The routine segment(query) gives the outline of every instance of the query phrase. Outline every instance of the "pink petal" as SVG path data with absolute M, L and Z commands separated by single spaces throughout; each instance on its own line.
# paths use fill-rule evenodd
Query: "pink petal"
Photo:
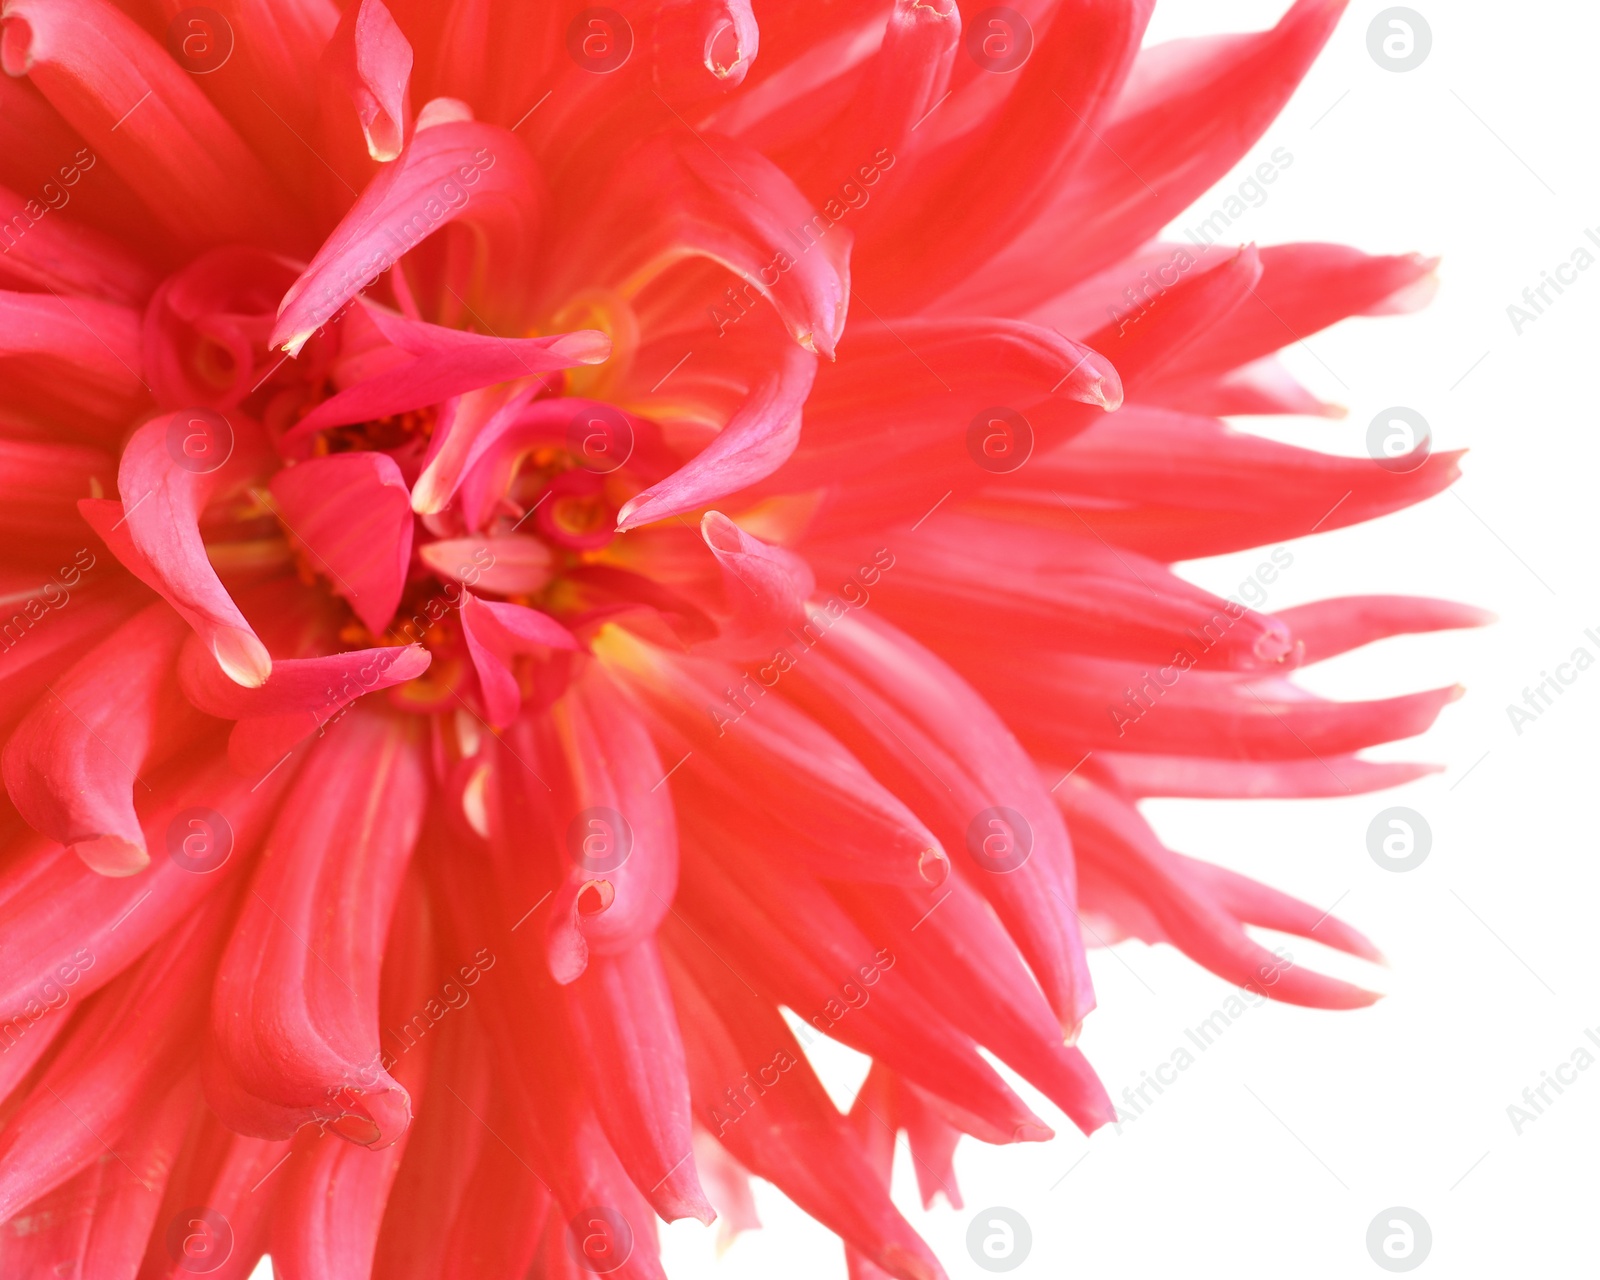
M 420 827 L 427 791 L 421 755 L 402 721 L 357 714 L 319 745 L 284 803 L 215 977 L 206 1068 L 208 1097 L 229 1126 L 263 1137 L 286 1138 L 306 1121 L 327 1120 L 338 1133 L 366 1147 L 392 1145 L 411 1121 L 410 1098 L 381 1063 L 377 983 L 390 920 Z
M 131 875 L 151 861 L 134 807 L 134 789 L 144 787 L 140 773 L 185 740 L 194 721 L 173 677 L 175 660 L 189 630 L 171 609 L 159 602 L 139 613 L 105 639 L 56 682 L 5 744 L 3 767 L 6 790 L 23 817 L 36 829 L 75 850 L 91 868 L 109 875 Z
M 410 496 L 398 465 L 387 454 L 364 452 L 313 458 L 275 473 L 269 485 L 284 525 L 328 577 L 335 593 L 346 598 L 369 632 L 381 636 L 398 607 L 410 563 L 414 524 Z
M 208 714 L 238 721 L 230 737 L 229 757 L 241 773 L 258 775 L 275 766 L 300 742 L 323 727 L 363 695 L 402 684 L 423 674 L 433 655 L 419 644 L 343 652 L 316 658 L 284 659 L 274 664 L 271 676 L 260 687 L 243 687 L 231 680 L 209 652 L 192 641 L 181 653 L 180 678 L 186 697 Z
M 521 704 L 521 692 L 511 668 L 512 658 L 522 654 L 540 654 L 549 648 L 576 649 L 577 641 L 567 629 L 546 614 L 522 605 L 484 600 L 466 591 L 461 606 L 461 617 L 468 650 L 476 669 L 490 723 L 502 728 L 514 721 Z
M 549 583 L 555 572 L 549 545 L 539 538 L 512 533 L 507 535 L 439 539 L 418 549 L 421 560 L 437 575 L 492 594 L 513 596 L 535 594 Z
M 692 1216 L 708 1224 L 715 1214 L 701 1190 L 692 1159 L 689 1084 L 677 1015 L 654 938 L 647 938 L 630 949 L 610 956 L 592 957 L 583 975 L 565 989 L 565 999 L 582 1070 L 594 1096 L 608 1100 L 599 1110 L 600 1123 L 630 1177 L 666 1222 Z
M 108 983 L 197 908 L 245 862 L 265 828 L 290 768 L 255 786 L 233 777 L 222 762 L 188 777 L 181 772 L 153 782 L 154 794 L 143 814 L 146 848 L 161 851 L 144 870 L 122 878 L 96 874 L 68 849 L 36 836 L 14 850 L 0 883 L 0 1023 L 38 1015 L 40 993 L 65 988 L 72 999 L 81 999 Z
M 262 684 L 272 669 L 270 656 L 212 568 L 199 529 L 200 516 L 214 492 L 248 465 L 253 425 L 236 414 L 226 415 L 228 440 L 214 425 L 221 414 L 203 419 L 205 448 L 232 452 L 220 467 L 197 472 L 180 446 L 174 447 L 173 432 L 186 432 L 183 413 L 158 416 L 139 428 L 125 446 L 118 474 L 118 488 L 123 497 L 120 519 L 111 517 L 111 506 L 86 501 L 79 508 L 125 567 L 163 596 L 201 636 L 231 679 L 250 688 Z
M 409 113 L 409 85 L 413 64 L 412 47 L 381 0 L 362 0 L 347 7 L 332 40 L 323 54 L 324 66 L 341 82 L 354 107 L 372 159 L 382 162 L 394 161 L 403 150 Z
M 174 235 L 190 245 L 210 245 L 239 240 L 278 247 L 292 247 L 303 224 L 258 159 L 202 92 L 195 77 L 183 70 L 149 34 L 107 0 L 9 0 L 5 8 L 0 60 L 9 76 L 27 75 L 62 115 L 144 200 Z
M 782 367 L 763 381 L 706 447 L 677 472 L 628 501 L 618 513 L 618 529 L 627 529 L 688 511 L 732 494 L 772 474 L 790 457 L 799 441 L 801 409 L 811 388 L 816 366 L 815 358 L 804 351 L 788 347 L 781 356 Z
M 522 144 L 506 130 L 472 121 L 455 121 L 418 129 L 399 158 L 377 175 L 316 254 L 308 268 L 284 298 L 269 344 L 295 353 L 351 299 L 430 234 L 459 219 L 477 231 L 484 263 L 493 262 L 492 279 L 479 279 L 470 299 L 486 305 L 490 322 L 500 321 L 526 291 L 541 205 L 536 177 Z
M 300 420 L 286 439 L 290 444 L 326 427 L 378 418 L 418 408 L 501 382 L 577 365 L 602 363 L 610 354 L 610 340 L 602 333 L 590 330 L 535 338 L 509 339 L 414 321 L 362 303 L 384 337 L 413 358 L 392 364 L 375 377 L 343 390 Z

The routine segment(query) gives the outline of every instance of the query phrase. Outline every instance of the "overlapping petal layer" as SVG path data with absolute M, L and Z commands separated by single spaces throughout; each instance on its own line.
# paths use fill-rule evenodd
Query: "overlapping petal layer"
M 1333 413 L 1275 363 L 1280 348 L 1347 317 L 1397 314 L 1426 301 L 1436 261 L 1321 244 L 1174 246 L 1155 237 L 1258 140 L 1338 21 L 1342 0 L 1298 0 L 1269 32 L 1142 48 L 1150 0 L 1032 0 L 1016 13 L 952 1 L 655 0 L 581 13 L 511 1 L 4 0 L 0 15 L 0 707 L 0 1274 L 105 1280 L 248 1273 L 264 1251 L 285 1279 L 661 1275 L 655 1219 L 720 1217 L 724 1238 L 756 1225 L 748 1178 L 765 1177 L 844 1241 L 852 1276 L 935 1280 L 943 1271 L 888 1196 L 897 1135 L 907 1133 L 924 1201 L 961 1202 L 952 1159 L 961 1136 L 1001 1145 L 1051 1136 L 992 1060 L 1018 1073 L 1086 1133 L 1116 1114 L 1075 1038 L 1096 1005 L 1086 947 L 1132 937 L 1177 948 L 1223 980 L 1292 1003 L 1351 1010 L 1377 999 L 1366 987 L 1279 964 L 1251 930 L 1283 930 L 1374 962 L 1374 944 L 1308 904 L 1166 846 L 1138 809 L 1142 798 L 1330 796 L 1400 784 L 1427 767 L 1362 759 L 1365 748 L 1424 731 L 1458 688 L 1343 704 L 1301 690 L 1296 669 L 1387 637 L 1483 624 L 1486 614 L 1440 601 L 1365 595 L 1267 612 L 1188 584 L 1176 562 L 1342 528 L 1432 497 L 1456 477 L 1457 454 L 1347 459 L 1267 440 L 1222 420 L 1247 413 Z M 806 1056 L 821 1034 L 873 1059 L 852 1107 L 836 1108 Z

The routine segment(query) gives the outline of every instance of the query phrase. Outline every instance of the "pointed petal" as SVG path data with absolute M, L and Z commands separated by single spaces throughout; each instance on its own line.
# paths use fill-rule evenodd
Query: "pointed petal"
M 1404 596 L 1354 596 L 1321 601 L 1280 611 L 1277 617 L 1304 647 L 1306 663 L 1321 661 L 1388 637 L 1488 625 L 1495 620 L 1494 615 L 1480 609 L 1448 601 Z
M 211 566 L 199 529 L 200 516 L 213 493 L 232 475 L 234 464 L 247 465 L 247 441 L 240 437 L 249 424 L 237 415 L 208 414 L 204 422 L 206 447 L 233 451 L 220 466 L 207 470 L 190 469 L 196 465 L 182 447 L 185 413 L 160 415 L 138 428 L 124 449 L 118 473 L 118 491 L 123 495 L 121 522 L 105 520 L 106 508 L 95 503 L 79 507 L 127 568 L 163 596 L 201 636 L 231 679 L 249 688 L 263 684 L 271 670 L 271 658 Z M 213 422 L 226 417 L 230 439 L 219 444 Z
M 1249 938 L 1236 917 L 1224 908 L 1215 887 L 1243 907 L 1246 917 L 1258 916 L 1309 931 L 1316 916 L 1311 908 L 1267 891 L 1257 894 L 1244 889 L 1234 878 L 1195 871 L 1195 863 L 1165 848 L 1134 807 L 1076 776 L 1055 791 L 1088 865 L 1148 907 L 1171 943 L 1215 974 L 1253 993 L 1289 1003 L 1321 1008 L 1363 1008 L 1377 1001 L 1379 995 L 1289 963 Z M 1371 945 L 1352 931 L 1328 931 L 1327 941 L 1347 948 L 1371 950 Z
M 298 421 L 285 440 L 289 446 L 326 427 L 384 417 L 440 402 L 447 398 L 497 383 L 553 370 L 604 362 L 611 350 L 608 336 L 592 330 L 541 337 L 511 339 L 424 323 L 387 312 L 363 301 L 363 306 L 385 338 L 413 358 L 389 366 L 375 376 L 339 392 Z
M 748 992 L 680 926 L 669 924 L 668 972 L 682 1017 L 696 1119 L 747 1168 L 777 1185 L 793 1201 L 898 1280 L 943 1280 L 944 1274 L 933 1255 L 895 1209 L 853 1131 L 835 1109 L 777 1009 L 749 998 Z
M 184 70 L 135 22 L 106 0 L 7 0 L 0 50 L 5 72 L 14 76 L 27 74 L 61 114 L 130 185 L 176 237 L 195 246 L 238 240 L 289 249 L 300 236 L 302 223 L 259 160 L 207 98 L 194 77 Z
M 649 937 L 627 951 L 592 958 L 582 977 L 565 988 L 566 1005 L 582 1070 L 593 1096 L 607 1100 L 598 1113 L 602 1127 L 632 1180 L 666 1222 L 692 1216 L 708 1224 L 715 1215 L 699 1184 L 692 1155 L 688 1075 L 677 1017 L 656 943 Z
M 1225 175 L 1253 147 L 1292 94 L 1344 11 L 1347 0 L 1299 0 L 1269 32 L 1175 41 L 1142 50 L 1108 124 L 1099 129 L 1104 143 L 1090 150 L 1073 178 L 1055 193 L 1047 210 L 972 282 L 964 300 L 981 299 L 981 309 L 1015 314 L 1136 250 Z M 1062 235 L 1071 235 L 1072 253 L 1061 253 Z
M 793 698 L 847 742 L 898 795 L 909 797 L 947 847 L 963 850 L 954 865 L 993 905 L 1028 962 L 1070 1039 L 1095 1002 L 1078 926 L 1072 844 L 1019 742 L 994 709 L 952 668 L 904 634 L 863 612 L 833 622 L 825 649 L 812 652 L 785 677 Z
M 519 604 L 483 600 L 471 592 L 463 592 L 461 618 L 468 651 L 478 675 L 486 711 L 491 724 L 502 729 L 514 721 L 521 706 L 521 691 L 511 665 L 516 655 L 540 655 L 550 648 L 577 649 L 579 644 L 569 631 L 547 614 Z
M 618 529 L 627 529 L 685 512 L 732 494 L 772 474 L 792 455 L 800 437 L 801 409 L 811 388 L 817 360 L 806 351 L 791 347 L 781 354 L 782 367 L 766 378 L 704 449 L 677 472 L 629 500 L 618 513 Z
M 3 768 L 6 790 L 19 812 L 36 830 L 75 850 L 90 868 L 108 875 L 132 875 L 151 861 L 133 801 L 142 770 L 183 741 L 194 720 L 177 687 L 174 670 L 178 653 L 189 633 L 182 620 L 164 604 L 154 604 L 121 626 L 58 680 L 5 744 Z
M 329 576 L 332 590 L 346 598 L 371 634 L 382 635 L 397 608 L 410 564 L 414 522 L 409 494 L 397 462 L 383 453 L 362 452 L 314 458 L 275 473 L 269 485 L 285 526 Z
M 146 847 L 163 851 L 143 871 L 124 877 L 100 876 L 66 848 L 32 835 L 9 850 L 0 885 L 0 1021 L 9 1022 L 38 1008 L 38 992 L 68 987 L 76 1000 L 108 984 L 178 923 L 190 917 L 247 860 L 264 830 L 290 769 L 255 785 L 234 778 L 222 763 L 190 776 L 174 769 L 173 776 L 152 780 L 154 793 L 143 814 Z
M 788 626 L 804 623 L 806 602 L 815 590 L 815 576 L 806 559 L 781 547 L 771 546 L 749 534 L 726 515 L 713 511 L 701 518 L 700 533 L 721 568 L 726 605 L 733 616 L 732 631 L 739 636 L 748 636 L 761 647 L 763 655 L 771 651 L 766 643 Z
M 288 1138 L 303 1122 L 323 1120 L 354 1143 L 377 1148 L 392 1144 L 411 1121 L 409 1095 L 381 1064 L 378 1018 L 379 971 L 389 922 L 420 828 L 427 791 L 422 761 L 404 722 L 358 712 L 319 745 L 276 821 L 216 976 L 206 1066 L 208 1097 L 226 1124 L 261 1137 Z
M 233 682 L 203 645 L 191 641 L 180 655 L 179 678 L 186 696 L 206 714 L 237 721 L 229 742 L 229 757 L 238 772 L 256 775 L 279 765 L 293 747 L 327 724 L 363 695 L 405 683 L 426 671 L 433 655 L 419 644 L 343 652 L 318 658 L 286 659 L 274 664 L 272 676 L 258 688 L 244 688 Z
M 496 326 L 520 309 L 518 301 L 528 286 L 540 208 L 536 175 L 522 144 L 506 130 L 468 120 L 457 120 L 418 129 L 401 156 L 376 176 L 320 249 L 282 302 L 269 345 L 295 353 L 349 301 L 412 248 L 444 226 L 460 220 L 477 231 L 481 259 L 467 299 Z M 489 261 L 493 263 L 493 280 L 487 278 Z
M 323 54 L 325 72 L 336 78 L 350 98 L 372 159 L 385 163 L 396 159 L 403 150 L 409 118 L 409 86 L 413 63 L 412 48 L 382 0 L 362 0 L 347 7 L 331 42 Z

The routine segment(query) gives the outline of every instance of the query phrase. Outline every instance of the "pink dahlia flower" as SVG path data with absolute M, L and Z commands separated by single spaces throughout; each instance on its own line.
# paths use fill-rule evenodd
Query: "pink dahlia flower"
M 1342 0 L 1299 0 L 1270 32 L 1140 49 L 1149 0 L 1017 0 L 1020 13 L 943 0 L 614 0 L 617 9 L 509 0 L 225 0 L 4 0 L 0 90 L 0 529 L 6 538 L 0 904 L 0 1266 L 6 1277 L 244 1276 L 266 1250 L 284 1278 L 660 1275 L 655 1218 L 753 1224 L 748 1174 L 768 1179 L 845 1241 L 856 1276 L 942 1274 L 886 1193 L 895 1131 L 907 1130 L 925 1188 L 951 1189 L 955 1141 L 1032 1142 L 1051 1133 L 978 1050 L 1005 1061 L 1087 1132 L 1114 1114 L 1074 1038 L 1094 1005 L 1085 942 L 1166 941 L 1226 980 L 1298 1004 L 1351 1009 L 1372 993 L 1275 959 L 1246 930 L 1264 925 L 1375 958 L 1362 936 L 1304 903 L 1164 847 L 1137 810 L 1146 796 L 1311 796 L 1389 787 L 1422 771 L 1357 753 L 1423 731 L 1456 690 L 1342 704 L 1297 689 L 1294 669 L 1387 635 L 1473 624 L 1478 614 L 1433 601 L 1365 596 L 1265 614 L 1188 585 L 1170 565 L 1369 519 L 1439 492 L 1455 458 L 1338 459 L 1232 431 L 1220 415 L 1325 412 L 1273 362 L 1276 348 L 1344 317 L 1398 311 L 1425 296 L 1433 263 L 1318 244 L 1206 251 L 1153 238 L 1257 140 L 1333 28 Z M 799 1042 L 817 1033 L 871 1056 L 872 1074 L 848 1116 L 831 1105 Z

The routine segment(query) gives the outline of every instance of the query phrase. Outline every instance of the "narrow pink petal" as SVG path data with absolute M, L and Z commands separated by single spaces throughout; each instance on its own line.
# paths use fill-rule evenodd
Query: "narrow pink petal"
M 574 981 L 582 974 L 592 953 L 618 955 L 654 933 L 676 890 L 678 875 L 678 830 L 671 792 L 662 782 L 667 770 L 642 722 L 604 671 L 592 665 L 551 710 L 551 721 L 564 766 L 556 779 L 553 815 L 560 880 L 550 904 L 545 946 L 550 972 L 559 984 Z
M 764 380 L 704 449 L 676 473 L 628 501 L 618 513 L 618 529 L 627 529 L 685 512 L 727 496 L 769 476 L 786 462 L 800 440 L 801 410 L 815 377 L 816 358 L 804 350 L 789 346 L 781 355 L 782 367 Z
M 1271 761 L 1214 759 L 1202 756 L 1168 756 L 1144 753 L 1101 751 L 1095 754 L 1094 767 L 1109 778 L 1117 789 L 1135 799 L 1158 796 L 1222 799 L 1280 799 L 1345 796 L 1391 788 L 1443 770 L 1440 766 L 1395 762 L 1368 761 L 1350 755 L 1301 760 Z
M 180 680 L 187 698 L 208 714 L 238 721 L 230 737 L 229 758 L 241 773 L 258 775 L 280 763 L 292 748 L 327 724 L 363 695 L 402 684 L 421 675 L 430 665 L 432 654 L 418 644 L 349 651 L 315 658 L 285 659 L 275 663 L 269 678 L 258 687 L 240 687 L 198 641 L 187 644 L 180 657 Z
M 669 925 L 668 972 L 683 1024 L 696 1119 L 747 1169 L 775 1183 L 793 1201 L 898 1280 L 943 1280 L 944 1274 L 933 1254 L 898 1213 L 850 1127 L 838 1113 L 777 1009 L 751 997 L 732 974 L 693 940 L 681 926 Z
M 246 1280 L 263 1252 L 283 1162 L 290 1152 L 290 1143 L 268 1141 L 237 1134 L 225 1128 L 203 1104 L 185 1149 L 172 1172 L 164 1208 L 172 1215 L 197 1207 L 208 1208 L 228 1222 L 233 1246 L 227 1263 L 212 1274 L 220 1280 Z M 155 1272 L 140 1272 L 148 1280 L 184 1280 L 190 1273 L 168 1255 L 161 1238 Z M 206 1230 L 207 1219 L 190 1219 L 189 1223 L 199 1236 L 197 1247 L 216 1241 Z
M 503 383 L 469 392 L 442 403 L 420 476 L 413 487 L 413 505 L 419 514 L 436 514 L 448 505 L 467 470 L 499 436 L 509 428 L 529 406 L 529 402 L 543 387 L 542 379 L 531 382 Z
M 98 995 L 64 1039 L 37 1083 L 0 1132 L 0 1220 L 10 1219 L 24 1204 L 65 1181 L 103 1155 L 106 1144 L 149 1113 L 151 1095 L 159 1097 L 192 1061 L 193 1041 L 200 1026 L 212 968 L 227 922 L 226 902 L 215 898 L 202 910 L 193 913 L 147 953 L 135 968 Z M 63 1111 L 75 1121 L 65 1125 L 60 1120 Z
M 156 7 L 162 24 L 153 28 L 158 37 L 165 35 L 173 56 L 293 197 L 301 197 L 326 170 L 312 147 L 323 150 L 316 134 L 318 94 L 316 80 L 320 54 L 340 20 L 337 0 L 219 0 L 212 9 L 195 12 L 181 0 L 163 0 Z M 123 0 L 114 0 L 136 17 L 141 16 Z
M 399 603 L 409 569 L 415 521 L 408 492 L 398 464 L 386 454 L 367 452 L 317 457 L 277 471 L 269 485 L 286 529 L 327 577 L 334 592 L 347 599 L 369 632 L 382 636 Z
M 940 1001 L 930 1000 L 896 971 L 901 959 L 892 942 L 875 936 L 851 918 L 820 882 L 793 859 L 753 860 L 746 854 L 751 844 L 707 813 L 685 813 L 684 878 L 674 911 L 766 999 L 789 1008 L 813 1028 L 891 1066 L 936 1093 L 962 1130 L 994 1143 L 1046 1140 L 1051 1131 L 977 1053 L 976 1041 L 947 1016 Z M 939 898 L 939 891 L 924 890 L 924 913 Z
M 607 1101 L 597 1112 L 603 1129 L 632 1180 L 666 1222 L 692 1216 L 708 1224 L 715 1214 L 700 1187 L 692 1157 L 689 1083 L 677 1015 L 654 938 L 611 956 L 592 957 L 582 977 L 565 988 L 566 1003 L 583 1073 L 594 1096 Z
M 824 628 L 808 626 L 772 661 L 748 674 L 721 663 L 682 657 L 649 646 L 616 628 L 607 628 L 597 640 L 596 654 L 671 732 L 678 763 L 672 781 L 674 791 L 749 833 L 751 839 L 784 839 L 790 852 L 824 875 L 925 888 L 941 882 L 950 870 L 940 841 L 902 799 L 877 779 L 847 746 L 815 720 L 766 690 L 809 661 Z
M 18 387 L 27 397 L 67 408 L 76 407 L 125 426 L 127 417 L 138 404 L 148 400 L 149 391 L 142 377 L 139 313 L 118 303 L 55 294 L 0 291 L 0 368 L 17 376 Z
M 459 219 L 476 231 L 481 253 L 467 303 L 481 303 L 490 324 L 515 311 L 528 288 L 540 209 L 539 182 L 522 144 L 506 130 L 477 122 L 456 120 L 418 129 L 399 158 L 377 175 L 326 241 L 284 299 L 269 343 L 294 353 L 354 297 L 429 235 Z
M 484 592 L 511 596 L 536 594 L 548 584 L 556 572 L 549 544 L 536 537 L 513 533 L 505 535 L 439 539 L 419 548 L 420 559 L 436 574 Z
M 52 551 L 68 540 L 81 539 L 83 526 L 75 504 L 99 487 L 109 490 L 115 471 L 112 459 L 100 449 L 65 443 L 0 439 L 0 529 L 18 553 L 25 543 L 43 543 Z
M 234 478 L 233 464 L 248 465 L 249 440 L 244 434 L 254 426 L 237 414 L 227 415 L 230 441 L 219 444 L 208 417 L 205 434 L 208 448 L 233 449 L 232 457 L 215 470 L 195 471 L 181 443 L 174 448 L 174 433 L 186 432 L 183 413 L 158 416 L 139 428 L 125 446 L 118 473 L 118 488 L 123 500 L 120 520 L 107 520 L 107 507 L 85 503 L 80 509 L 126 567 L 167 599 L 201 636 L 231 679 L 250 688 L 263 684 L 271 669 L 271 658 L 211 566 L 199 528 L 199 519 L 209 499 L 225 480 Z
M 1488 625 L 1495 620 L 1494 615 L 1480 609 L 1448 601 L 1404 596 L 1354 596 L 1321 601 L 1280 611 L 1277 616 L 1305 648 L 1306 663 L 1321 661 L 1388 637 Z
M 1105 147 L 1099 131 L 1137 56 L 1155 0 L 1060 0 L 1048 9 L 1048 26 L 1041 23 L 1029 58 L 1003 75 L 979 71 L 977 93 L 988 93 L 993 82 L 1013 82 L 989 118 L 947 144 L 947 154 L 909 175 L 901 206 L 910 216 L 882 218 L 863 237 L 862 269 L 867 296 L 885 300 L 874 305 L 908 311 L 973 274 L 982 275 L 981 263 L 1025 227 L 1079 165 Z M 951 128 L 959 107 L 953 103 L 951 120 L 937 122 Z M 983 307 L 978 314 L 1015 314 Z M 971 12 L 977 22 L 992 11 Z
M 346 8 L 340 24 L 323 55 L 325 70 L 340 82 L 353 105 L 372 159 L 382 162 L 394 161 L 402 152 L 409 119 L 409 86 L 413 63 L 412 47 L 382 0 L 360 0 Z
M 47 216 L 58 196 L 69 202 L 72 194 L 64 187 L 51 185 L 49 206 L 0 186 L 0 225 L 8 239 L 0 265 L 0 281 L 62 294 L 131 305 L 141 304 L 155 287 L 158 278 L 148 266 L 111 236 L 65 218 Z M 79 172 L 72 185 L 85 180 L 81 165 L 72 165 L 69 171 Z
M 805 606 L 817 586 L 814 572 L 804 558 L 783 548 L 769 545 L 745 532 L 738 524 L 720 512 L 711 511 L 702 518 L 699 532 L 722 570 L 724 595 L 736 631 L 766 640 L 784 628 L 805 622 Z
M 1319 912 L 1267 890 L 1248 889 L 1226 873 L 1217 874 L 1165 848 L 1135 808 L 1079 776 L 1067 779 L 1054 793 L 1073 831 L 1087 866 L 1144 905 L 1165 935 L 1151 941 L 1169 940 L 1202 966 L 1246 990 L 1284 1002 L 1322 1008 L 1363 1008 L 1378 1001 L 1378 994 L 1286 962 L 1245 934 L 1241 920 L 1254 918 L 1310 933 Z M 1351 930 L 1328 930 L 1329 943 L 1370 955 L 1372 945 Z M 1240 907 L 1242 919 L 1226 909 L 1229 900 Z
M 364 307 L 386 339 L 413 358 L 393 364 L 370 379 L 339 392 L 294 425 L 291 442 L 326 427 L 378 418 L 428 405 L 494 384 L 578 365 L 603 363 L 611 351 L 607 335 L 591 330 L 540 337 L 511 339 L 414 321 L 363 302 Z
M 809 243 L 794 229 L 808 227 L 816 213 L 786 175 L 758 152 L 732 139 L 664 130 L 643 142 L 621 162 L 581 225 L 554 255 L 559 270 L 545 283 L 549 296 L 565 300 L 584 287 L 611 287 L 631 296 L 685 256 L 705 257 L 728 268 L 770 301 L 792 338 L 806 349 L 831 358 L 842 333 L 849 299 L 849 232 L 844 229 Z
M 208 1096 L 230 1126 L 264 1137 L 286 1138 L 306 1121 L 327 1120 L 338 1133 L 365 1147 L 393 1144 L 411 1121 L 410 1098 L 381 1063 L 377 982 L 390 921 L 420 828 L 427 791 L 422 758 L 407 725 L 390 718 L 356 714 L 319 744 L 277 819 L 217 972 L 206 1063 Z
M 1225 175 L 1255 145 L 1299 83 L 1346 8 L 1346 0 L 1298 0 L 1275 27 L 1265 32 L 1174 41 L 1142 50 L 1109 121 L 1100 128 L 1100 144 L 1088 151 L 1079 170 L 1053 194 L 1048 208 L 960 292 L 964 305 L 1013 315 L 1122 258 L 1149 240 Z M 1064 255 L 1059 248 L 1065 235 L 1071 235 L 1072 252 Z
M 134 805 L 134 790 L 143 787 L 141 771 L 183 741 L 193 720 L 174 678 L 177 655 L 189 632 L 182 619 L 160 602 L 136 615 L 91 650 L 54 685 L 4 745 L 3 768 L 6 791 L 21 814 L 35 829 L 74 849 L 92 869 L 111 875 L 131 875 L 146 866 L 151 859 Z
M 955 670 L 904 633 L 862 611 L 836 620 L 823 643 L 786 675 L 798 703 L 841 738 L 900 795 L 910 798 L 948 849 L 960 850 L 954 865 L 990 902 L 1027 960 L 1069 1039 L 1096 1003 L 1078 923 L 1072 843 L 1044 787 L 1039 786 L 1026 752 L 997 710 Z
M 131 1280 L 137 1273 L 158 1219 L 169 1174 L 179 1155 L 199 1094 L 192 1072 L 148 1100 L 147 1109 L 107 1149 L 107 1153 L 51 1193 L 33 1202 L 22 1214 L 0 1228 L 0 1267 L 9 1275 Z
M 127 182 L 177 237 L 190 244 L 209 245 L 240 240 L 275 247 L 293 247 L 303 224 L 259 160 L 207 98 L 194 77 L 180 67 L 148 33 L 106 0 L 7 0 L 0 44 L 0 60 L 9 76 L 28 75 L 60 113 Z
M 75 1001 L 104 986 L 225 883 L 248 858 L 264 830 L 291 768 L 263 781 L 236 779 L 221 762 L 197 774 L 153 780 L 154 794 L 143 813 L 146 849 L 161 851 L 145 869 L 131 876 L 109 877 L 93 872 L 70 850 L 36 835 L 12 844 L 0 882 L 0 1024 L 22 1017 L 36 1022 L 41 1000 L 62 989 Z
M 5 637 L 10 643 L 0 653 L 0 731 L 8 732 L 40 698 L 48 695 L 48 685 L 100 639 L 150 602 L 145 588 L 119 572 L 113 578 L 105 571 L 116 567 L 102 552 L 98 559 L 86 548 L 80 548 L 77 558 L 69 562 L 58 587 L 40 581 L 32 575 L 5 575 L 3 595 L 10 609 Z M 91 579 L 85 571 L 101 570 Z
M 546 614 L 523 605 L 484 600 L 466 591 L 461 606 L 462 625 L 471 659 L 477 672 L 490 723 L 502 728 L 514 721 L 521 704 L 521 692 L 511 666 L 514 657 L 524 654 L 539 654 L 550 648 L 573 649 L 579 647 L 571 632 Z

